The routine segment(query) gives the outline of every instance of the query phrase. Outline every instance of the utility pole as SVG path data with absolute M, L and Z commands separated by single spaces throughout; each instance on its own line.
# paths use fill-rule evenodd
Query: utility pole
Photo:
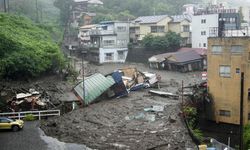
M 241 84 L 240 99 L 240 143 L 239 148 L 240 150 L 244 150 L 243 139 L 243 121 L 244 105 L 244 72 L 241 72 Z
M 84 75 L 85 74 L 84 71 L 84 56 L 82 52 L 82 71 L 83 85 L 83 96 L 82 94 L 83 98 L 83 102 L 85 99 L 85 88 Z
M 38 0 L 36 0 L 36 18 L 37 24 L 39 22 L 39 18 L 38 9 Z
M 7 12 L 6 4 L 6 0 L 4 0 L 4 12 Z

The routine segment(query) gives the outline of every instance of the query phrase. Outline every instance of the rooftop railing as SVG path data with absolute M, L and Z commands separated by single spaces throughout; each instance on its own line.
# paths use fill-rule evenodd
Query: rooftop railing
M 213 27 L 209 29 L 209 37 L 249 37 L 250 35 L 250 30 L 249 32 L 248 27 L 242 27 L 239 29 L 221 29 L 217 27 Z

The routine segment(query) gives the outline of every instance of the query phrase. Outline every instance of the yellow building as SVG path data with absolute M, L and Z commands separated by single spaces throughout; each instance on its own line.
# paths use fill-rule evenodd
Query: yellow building
M 183 39 L 182 44 L 184 46 L 189 45 L 187 44 L 191 45 L 191 32 L 190 28 L 191 18 L 189 15 L 179 15 L 175 16 L 171 16 L 172 20 L 168 23 L 169 25 L 169 30 L 174 32 L 180 34 L 180 35 L 182 38 Z
M 172 31 L 177 33 L 180 34 L 183 39 L 183 45 L 190 44 L 191 44 L 190 22 L 191 19 L 190 16 L 186 15 L 171 16 L 165 15 L 161 15 L 159 16 L 145 16 L 139 17 L 131 23 L 130 28 L 130 39 L 132 39 L 135 43 L 142 40 L 146 35 L 151 34 L 155 36 L 164 36 L 168 31 Z
M 221 122 L 233 124 L 240 124 L 240 102 L 241 72 L 244 72 L 245 76 L 244 85 L 244 124 L 248 123 L 250 116 L 250 53 L 250 37 L 246 36 L 245 37 L 241 36 L 242 37 L 212 37 L 208 38 L 208 51 L 207 55 L 208 65 L 208 92 L 212 95 L 213 101 L 213 106 L 214 114 L 213 119 L 217 122 Z

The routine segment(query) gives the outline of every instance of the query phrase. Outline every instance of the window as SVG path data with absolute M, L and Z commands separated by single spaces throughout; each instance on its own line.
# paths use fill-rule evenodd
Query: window
M 206 19 L 201 19 L 201 23 L 204 24 L 206 23 Z
M 165 28 L 164 26 L 151 26 L 151 33 L 159 33 L 164 32 Z
M 104 46 L 113 46 L 115 43 L 115 41 L 113 40 L 104 40 L 103 43 Z
M 219 115 L 221 116 L 230 117 L 231 116 L 231 112 L 227 110 L 219 110 Z
M 243 51 L 243 47 L 240 45 L 232 45 L 231 48 L 231 53 L 242 53 Z
M 201 35 L 206 35 L 206 31 L 201 31 Z
M 248 100 L 250 100 L 250 87 L 248 90 Z
M 114 54 L 112 53 L 105 53 L 105 59 L 106 61 L 110 61 L 114 60 Z
M 250 120 L 250 113 L 248 113 L 248 120 Z
M 188 25 L 184 25 L 183 28 L 183 32 L 190 32 L 190 26 Z
M 212 53 L 215 54 L 220 54 L 222 51 L 222 46 L 218 45 L 212 45 Z
M 203 43 L 203 47 L 206 47 L 206 43 Z
M 127 45 L 127 40 L 117 40 L 117 45 Z
M 151 33 L 157 33 L 157 27 L 155 26 L 151 26 Z
M 124 60 L 125 58 L 124 51 L 118 51 L 118 60 Z
M 126 32 L 126 26 L 118 26 L 117 28 L 117 32 Z
M 223 77 L 230 77 L 230 66 L 220 66 L 219 71 L 220 76 Z

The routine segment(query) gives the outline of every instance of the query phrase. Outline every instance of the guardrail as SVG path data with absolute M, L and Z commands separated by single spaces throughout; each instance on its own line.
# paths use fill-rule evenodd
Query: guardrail
M 16 118 L 20 119 L 26 117 L 24 116 L 28 114 L 32 114 L 32 115 L 39 118 L 40 121 L 41 119 L 41 117 L 57 116 L 60 116 L 60 110 L 45 110 L 43 111 L 32 111 L 16 112 L 0 113 L 1 118 L 2 117 L 6 117 L 14 119 L 18 119 Z

